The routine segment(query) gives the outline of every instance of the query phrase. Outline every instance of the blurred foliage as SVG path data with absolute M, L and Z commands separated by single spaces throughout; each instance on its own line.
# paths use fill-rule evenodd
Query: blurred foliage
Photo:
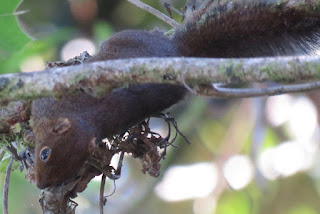
M 20 0 L 5 1 L 3 0 L 0 3 L 0 74 L 7 73 L 18 72 L 21 62 L 31 56 L 36 55 L 40 55 L 46 58 L 52 58 L 52 52 L 58 44 L 70 38 L 70 30 L 64 29 L 60 29 L 52 34 L 44 38 L 35 41 L 28 37 L 21 29 L 17 21 L 17 17 L 32 12 L 28 10 L 19 11 L 19 10 L 15 12 L 16 7 L 20 4 Z
M 16 16 L 14 13 L 16 8 L 21 0 L 12 0 L 8 1 L 2 0 L 0 2 L 0 74 L 3 73 L 12 72 L 12 70 L 7 70 L 10 63 L 8 63 L 14 56 L 18 52 L 28 43 L 31 39 L 23 33 L 18 24 L 16 20 Z
M 12 173 L 10 181 L 9 194 L 9 213 L 15 213 L 34 214 L 38 214 L 42 213 L 42 211 L 38 201 L 39 201 L 39 197 L 40 193 L 36 186 L 25 180 L 24 175 L 24 171 L 22 174 L 18 169 Z M 0 173 L 0 183 L 1 193 L 0 197 L 2 202 L 3 196 L 2 191 L 4 182 L 5 174 Z M 0 203 L 0 209 L 2 212 L 2 203 Z
M 237 214 L 248 214 L 252 213 L 251 210 L 251 203 L 250 199 L 245 193 L 241 192 L 228 192 L 223 195 L 218 202 L 216 210 L 216 213 L 220 213 Z
M 106 38 L 112 35 L 113 31 L 112 27 L 107 23 L 105 22 L 100 21 L 96 23 L 95 24 L 93 29 L 94 33 L 94 41 L 98 44 L 102 43 Z
M 0 2 L 1 7 L 0 8 L 0 27 L 1 31 L 0 36 L 0 60 L 4 60 L 5 58 L 9 58 L 12 54 L 20 50 L 25 44 L 31 40 L 30 38 L 23 33 L 18 24 L 16 19 L 15 10 L 21 0 L 12 0 L 8 1 L 2 0 Z
M 37 40 L 28 42 L 22 49 L 14 53 L 1 64 L 0 65 L 0 74 L 3 73 L 9 73 L 18 72 L 20 68 L 20 64 L 25 60 L 32 56 L 40 56 L 47 59 L 54 58 L 54 54 L 56 50 L 58 44 L 70 37 L 71 32 L 70 30 L 64 29 L 47 38 Z

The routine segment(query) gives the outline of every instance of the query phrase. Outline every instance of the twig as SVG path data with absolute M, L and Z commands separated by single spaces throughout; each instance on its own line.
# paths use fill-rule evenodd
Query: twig
M 205 15 L 205 13 L 214 1 L 215 0 L 209 0 L 201 10 L 199 10 L 196 14 L 195 12 L 195 16 L 201 17 L 204 13 Z
M 10 152 L 12 157 L 16 160 L 22 160 L 17 151 L 17 148 L 13 145 L 11 144 L 14 142 L 12 142 L 7 146 L 5 146 L 6 150 Z
M 161 112 L 159 118 L 163 118 L 166 122 L 170 122 L 174 127 L 176 131 L 185 141 L 186 142 L 189 144 L 191 144 L 191 142 L 179 129 L 177 123 L 175 119 L 171 117 L 166 114 L 162 113 Z M 170 125 L 169 123 L 168 125 Z
M 105 204 L 104 191 L 105 186 L 106 176 L 107 175 L 103 174 L 101 179 L 100 194 L 100 199 L 99 203 L 100 209 L 100 214 L 101 214 L 105 213 L 103 212 L 103 208 Z
M 9 187 L 11 171 L 12 169 L 13 158 L 11 155 L 10 161 L 7 168 L 5 180 L 3 196 L 3 214 L 8 214 L 8 199 Z
M 171 10 L 178 14 L 178 15 L 182 16 L 183 15 L 182 12 L 177 9 L 169 4 L 170 3 L 164 3 L 164 6 L 167 10 L 170 16 L 171 19 L 172 17 L 172 15 Z
M 167 10 L 170 16 L 171 19 L 172 17 L 171 8 L 170 4 L 166 3 L 164 3 L 164 6 Z
M 2 147 L 0 150 L 0 159 L 1 161 L 4 156 L 6 152 Z
M 189 86 L 186 82 L 185 79 L 185 69 L 186 71 L 185 67 L 185 63 L 182 63 L 182 66 L 180 74 L 180 79 L 185 88 L 192 94 L 197 95 L 198 95 L 197 91 Z
M 134 5 L 152 14 L 158 18 L 162 20 L 168 24 L 175 28 L 180 26 L 181 25 L 174 20 L 157 10 L 153 8 L 146 4 L 145 4 L 139 0 L 126 0 L 128 1 Z
M 30 12 L 30 10 L 22 10 L 20 11 L 16 11 L 12 13 L 8 13 L 0 14 L 0 17 L 11 16 L 17 16 L 25 14 Z
M 266 107 L 266 103 L 267 99 L 268 98 L 264 97 L 262 98 L 258 98 L 252 99 L 252 109 L 254 117 L 254 125 L 251 138 L 251 147 L 250 156 L 254 163 L 255 178 L 256 184 L 257 182 L 258 187 L 262 188 L 265 187 L 266 181 L 260 170 L 257 166 L 258 166 L 258 156 L 260 153 L 265 139 L 267 126 L 265 125 L 267 124 L 266 119 L 266 115 L 264 114 Z
M 235 97 L 239 98 L 248 97 L 269 96 L 282 94 L 287 93 L 294 93 L 310 91 L 311 90 L 320 88 L 320 81 L 308 83 L 289 85 L 273 86 L 265 88 L 244 88 L 246 89 L 238 88 L 227 88 L 221 87 L 221 84 L 212 84 L 213 89 L 216 96 L 221 97 Z
M 121 176 L 121 171 L 123 164 L 124 154 L 126 154 L 122 151 L 120 155 L 117 168 L 115 174 L 119 176 Z

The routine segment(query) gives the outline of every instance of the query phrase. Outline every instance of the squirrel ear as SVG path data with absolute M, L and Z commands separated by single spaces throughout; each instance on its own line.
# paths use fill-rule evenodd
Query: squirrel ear
M 69 119 L 67 118 L 59 118 L 53 130 L 53 132 L 60 134 L 63 134 L 70 130 L 71 126 L 71 123 Z

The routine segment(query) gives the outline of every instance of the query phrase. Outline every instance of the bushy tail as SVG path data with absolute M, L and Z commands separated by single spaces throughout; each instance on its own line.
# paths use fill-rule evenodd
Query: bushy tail
M 184 98 L 187 92 L 187 90 L 183 86 L 168 84 L 138 84 L 125 88 L 117 89 L 101 100 L 101 111 L 97 111 L 100 116 L 102 126 L 108 135 L 118 134 L 137 124 L 150 116 L 157 114 L 175 104 Z
M 220 58 L 235 57 L 256 57 L 286 55 L 313 54 L 319 49 L 320 33 L 320 1 L 316 0 L 304 1 L 306 0 L 289 0 L 285 1 L 279 0 L 225 0 L 223 4 L 216 1 L 206 9 L 202 7 L 187 18 L 186 24 L 175 32 L 173 38 L 179 45 L 179 49 L 185 56 L 202 57 L 216 57 Z

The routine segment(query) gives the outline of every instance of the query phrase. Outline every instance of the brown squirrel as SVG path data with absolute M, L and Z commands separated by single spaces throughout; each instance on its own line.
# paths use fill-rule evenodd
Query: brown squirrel
M 166 84 L 137 84 L 129 87 L 116 90 L 104 97 L 98 98 L 93 97 L 82 92 L 63 97 L 59 101 L 52 97 L 48 98 L 44 98 L 34 101 L 32 111 L 34 122 L 33 130 L 35 135 L 36 145 L 35 151 L 36 161 L 36 180 L 38 188 L 43 188 L 48 186 L 57 185 L 71 177 L 76 176 L 80 168 L 88 157 L 95 142 L 99 142 L 104 138 L 123 133 L 129 128 L 139 123 L 151 115 L 158 113 L 174 104 L 183 98 L 187 91 L 181 86 Z
M 192 14 L 181 27 L 177 28 L 173 34 L 166 36 L 158 32 L 154 32 L 127 30 L 116 34 L 102 44 L 98 53 L 86 62 L 91 62 L 103 60 L 143 57 L 172 57 L 176 56 L 209 57 L 250 57 L 307 54 L 313 54 L 319 46 L 320 30 L 320 13 L 314 12 L 320 9 L 319 3 L 301 0 L 290 1 L 259 0 L 238 2 L 230 1 L 224 4 L 215 2 L 208 7 L 201 7 Z M 102 98 L 95 98 L 83 93 L 66 96 L 59 100 L 52 98 L 43 98 L 33 102 L 32 114 L 34 119 L 33 129 L 36 141 L 35 158 L 37 187 L 41 188 L 58 185 L 75 176 L 87 158 L 94 143 L 102 139 L 122 132 L 153 114 L 160 112 L 183 99 L 187 91 L 183 86 L 164 84 L 137 84 L 126 88 L 118 89 Z M 293 7 L 292 4 L 298 5 L 299 2 L 304 6 Z

